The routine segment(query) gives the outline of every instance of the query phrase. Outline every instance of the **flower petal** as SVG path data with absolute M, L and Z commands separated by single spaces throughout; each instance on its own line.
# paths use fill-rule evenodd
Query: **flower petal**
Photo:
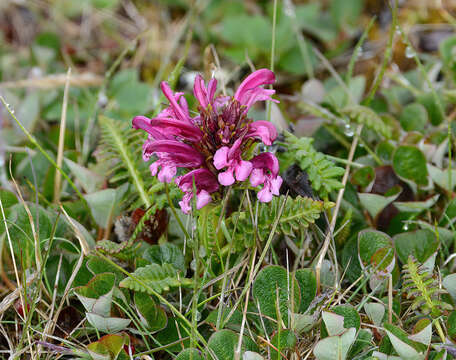
M 254 168 L 251 173 L 250 176 L 250 182 L 253 187 L 256 187 L 264 183 L 265 179 L 264 173 L 262 169 L 256 168 Z
M 273 195 L 279 196 L 280 194 L 280 188 L 283 181 L 283 179 L 279 176 L 275 177 L 277 178 L 271 180 L 271 191 Z
M 144 116 L 137 116 L 133 118 L 132 123 L 133 128 L 145 130 L 147 133 L 151 135 L 153 139 L 158 140 L 169 139 L 170 137 L 164 134 L 158 129 L 152 126 L 151 123 L 151 119 L 148 118 Z
M 245 181 L 249 176 L 253 167 L 251 162 L 242 160 L 235 167 L 235 171 L 236 179 L 239 181 Z
M 235 181 L 233 174 L 233 170 L 231 169 L 229 169 L 226 171 L 218 174 L 218 180 L 221 185 L 228 186 L 232 185 Z
M 253 165 L 254 168 L 262 169 L 271 171 L 271 176 L 276 177 L 279 172 L 279 163 L 275 155 L 269 152 L 264 152 L 254 157 L 251 161 Z
M 180 206 L 182 211 L 186 214 L 188 214 L 191 210 L 190 200 L 192 199 L 193 195 L 192 193 L 185 193 L 181 201 L 179 203 Z
M 190 141 L 195 142 L 200 141 L 202 137 L 202 133 L 200 129 L 191 123 L 186 121 L 182 121 L 171 118 L 156 118 L 152 119 L 151 118 L 150 127 L 161 130 L 159 131 L 169 136 L 177 136 Z
M 174 112 L 177 118 L 183 121 L 189 121 L 189 117 L 188 113 L 185 113 L 184 109 L 182 109 L 181 105 L 179 105 L 174 94 L 173 93 L 168 83 L 166 82 L 162 82 L 161 84 L 161 88 L 163 93 L 170 103 L 170 106 Z
M 212 197 L 211 196 L 207 191 L 203 190 L 202 190 L 197 194 L 196 207 L 198 209 L 200 209 L 212 201 Z
M 246 137 L 252 137 L 259 138 L 265 145 L 270 146 L 274 142 L 277 137 L 277 131 L 275 126 L 271 122 L 262 120 L 258 120 L 249 124 L 248 128 L 248 132 Z
M 158 179 L 160 182 L 164 182 L 168 183 L 172 182 L 173 177 L 175 176 L 177 172 L 177 168 L 174 166 L 166 165 L 162 165 L 162 169 L 161 170 L 158 174 Z
M 262 85 L 275 83 L 275 76 L 273 72 L 268 69 L 261 69 L 254 72 L 247 77 L 240 85 L 235 93 L 234 98 L 240 102 L 245 105 L 242 100 L 244 99 L 245 95 L 248 91 L 256 88 Z
M 266 203 L 271 201 L 272 199 L 272 194 L 270 190 L 267 186 L 264 186 L 262 190 L 261 190 L 257 193 L 257 197 L 260 202 Z
M 179 167 L 186 167 L 191 168 L 200 166 L 204 161 L 203 155 L 189 145 L 175 140 L 157 140 L 159 141 L 147 142 L 144 145 L 144 152 L 147 154 L 151 154 L 155 153 L 160 159 L 173 163 L 174 166 Z
M 186 191 L 193 192 L 193 183 L 194 181 L 197 191 L 204 190 L 208 191 L 210 193 L 217 191 L 219 186 L 215 177 L 210 171 L 204 168 L 199 168 L 201 169 L 196 169 L 189 172 L 183 176 L 179 177 L 177 184 L 181 190 Z
M 228 157 L 229 148 L 225 146 L 217 150 L 215 154 L 213 159 L 213 163 L 216 169 L 219 170 L 227 166 L 228 166 L 228 162 L 227 155 Z

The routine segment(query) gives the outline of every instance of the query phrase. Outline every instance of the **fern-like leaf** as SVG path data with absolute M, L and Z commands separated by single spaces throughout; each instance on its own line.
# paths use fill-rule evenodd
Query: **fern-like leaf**
M 249 213 L 245 212 L 236 213 L 231 216 L 230 220 L 233 225 L 237 223 L 237 228 L 234 239 L 237 250 L 243 247 L 250 247 L 254 245 L 255 231 L 258 231 L 261 240 L 265 240 L 269 235 L 272 230 L 272 225 L 275 219 L 279 216 L 280 208 L 285 199 L 286 196 L 276 197 L 268 204 L 261 203 L 258 214 L 258 222 L 256 226 L 252 223 Z M 317 219 L 320 217 L 321 212 L 333 206 L 333 203 L 320 201 L 305 197 L 299 197 L 295 198 L 287 197 L 285 205 L 277 226 L 276 232 L 292 236 L 297 232 L 305 229 Z
M 383 135 L 387 139 L 391 138 L 392 134 L 391 128 L 371 109 L 365 106 L 359 105 L 354 105 L 342 109 L 341 113 L 347 116 L 351 121 L 359 124 L 363 124 L 367 127 Z
M 288 151 L 279 156 L 284 163 L 296 162 L 302 170 L 308 174 L 309 180 L 312 187 L 318 194 L 322 198 L 326 199 L 329 193 L 334 190 L 338 190 L 343 187 L 342 183 L 338 179 L 344 172 L 343 168 L 337 166 L 322 153 L 315 150 L 312 138 L 304 137 L 298 138 L 290 133 L 285 133 L 286 144 L 283 145 L 288 147 Z
M 170 264 L 162 264 L 164 265 L 152 264 L 137 269 L 132 275 L 135 279 L 128 277 L 124 279 L 119 283 L 120 287 L 127 288 L 135 291 L 146 292 L 152 295 L 155 293 L 161 293 L 180 286 L 189 286 L 192 284 L 192 280 L 184 277 Z M 140 283 L 134 279 L 140 280 Z
M 132 129 L 130 124 L 126 123 L 103 116 L 100 116 L 99 121 L 101 126 L 102 140 L 102 153 L 108 158 L 116 162 L 110 171 L 114 176 L 110 181 L 115 182 L 130 179 L 135 188 L 143 204 L 147 207 L 151 206 L 151 201 L 142 178 L 141 167 L 143 167 L 141 155 L 140 154 L 141 144 L 143 137 L 141 133 Z
M 418 265 L 417 260 L 412 257 L 414 256 L 409 256 L 407 263 L 404 267 L 404 279 L 405 279 L 403 288 L 406 292 L 408 298 L 413 298 L 412 305 L 411 304 L 413 310 L 420 309 L 424 314 L 431 313 L 433 317 L 438 317 L 442 312 L 442 310 L 447 309 L 451 310 L 453 308 L 448 304 L 438 299 L 438 295 L 443 292 L 439 287 L 438 283 L 428 271 L 424 270 L 422 266 Z

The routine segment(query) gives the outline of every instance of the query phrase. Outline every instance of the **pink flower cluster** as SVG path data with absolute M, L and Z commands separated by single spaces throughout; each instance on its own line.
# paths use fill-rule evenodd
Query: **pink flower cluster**
M 278 195 L 282 180 L 279 175 L 279 166 L 277 158 L 271 153 L 265 152 L 246 160 L 246 154 L 256 142 L 260 141 L 269 146 L 273 143 L 277 136 L 277 132 L 273 124 L 267 121 L 254 121 L 246 116 L 250 108 L 255 102 L 268 100 L 275 101 L 271 97 L 275 91 L 270 89 L 264 89 L 262 85 L 272 84 L 275 80 L 274 73 L 267 69 L 261 69 L 248 76 L 240 85 L 233 97 L 220 95 L 215 97 L 217 82 L 214 78 L 206 85 L 201 76 L 197 76 L 194 85 L 194 96 L 199 101 L 198 114 L 192 118 L 185 98 L 181 92 L 173 93 L 166 81 L 161 83 L 161 89 L 169 102 L 169 106 L 152 119 L 140 115 L 133 119 L 133 128 L 145 130 L 149 136 L 143 146 L 143 157 L 146 162 L 154 155 L 156 159 L 150 166 L 152 176 L 158 175 L 159 182 L 169 182 L 174 181 L 184 193 L 183 199 L 179 203 L 183 212 L 188 213 L 191 209 L 191 200 L 196 192 L 196 208 L 200 209 L 212 201 L 212 194 L 220 190 L 220 186 L 232 186 L 236 181 L 243 182 L 248 179 L 253 187 L 263 186 L 257 195 L 260 202 L 270 202 L 273 195 Z M 176 177 L 178 167 L 190 170 L 186 175 Z

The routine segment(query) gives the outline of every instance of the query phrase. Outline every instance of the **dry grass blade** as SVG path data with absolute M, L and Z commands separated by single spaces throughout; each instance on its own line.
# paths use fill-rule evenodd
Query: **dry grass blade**
M 71 68 L 69 68 L 67 72 L 63 98 L 62 112 L 61 115 L 59 137 L 57 157 L 57 166 L 61 168 L 63 163 L 63 156 L 65 135 L 68 100 L 69 87 L 71 78 Z M 54 203 L 58 203 L 60 199 L 61 185 L 61 173 L 58 171 L 55 172 L 54 187 Z
M 52 89 L 65 86 L 68 81 L 68 74 L 57 74 L 37 78 L 18 80 L 16 81 L 0 82 L 0 88 L 5 89 L 36 88 L 39 89 Z M 90 73 L 84 73 L 77 75 L 73 75 L 69 81 L 70 85 L 74 87 L 90 87 L 103 85 L 104 77 Z

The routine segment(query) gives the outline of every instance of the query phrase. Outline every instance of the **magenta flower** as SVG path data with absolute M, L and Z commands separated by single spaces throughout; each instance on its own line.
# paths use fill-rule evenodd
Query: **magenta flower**
M 178 186 L 184 193 L 183 199 L 179 203 L 183 212 L 188 213 L 191 208 L 191 201 L 194 195 L 193 183 L 195 184 L 196 192 L 196 208 L 199 209 L 208 204 L 212 199 L 210 194 L 218 190 L 219 189 L 219 185 L 212 173 L 208 170 L 204 168 L 193 170 L 183 176 L 177 178 L 176 183 Z
M 257 196 L 260 202 L 271 202 L 273 194 L 274 195 L 278 196 L 280 187 L 282 183 L 282 178 L 278 176 L 279 170 L 279 164 L 277 159 L 272 153 L 266 152 L 258 155 L 251 160 L 253 167 L 250 176 L 250 182 L 253 187 L 257 187 L 263 183 L 263 188 L 258 192 Z
M 262 153 L 250 160 L 246 156 L 251 153 L 256 142 L 260 141 L 269 146 L 276 140 L 277 132 L 273 124 L 267 121 L 254 121 L 247 116 L 250 107 L 258 101 L 276 101 L 271 98 L 275 91 L 271 89 L 265 89 L 261 86 L 275 83 L 274 73 L 267 69 L 261 69 L 249 75 L 241 84 L 232 97 L 220 95 L 216 96 L 217 80 L 211 79 L 207 85 L 199 74 L 196 78 L 194 85 L 194 95 L 198 102 L 198 115 L 192 117 L 183 93 L 173 93 L 166 81 L 161 83 L 161 88 L 170 104 L 154 118 L 150 119 L 140 115 L 133 119 L 133 127 L 148 132 L 148 138 L 143 146 L 143 157 L 147 162 L 152 156 L 157 159 L 149 166 L 153 176 L 157 175 L 160 182 L 170 182 L 177 176 L 177 167 L 191 170 L 186 174 L 176 178 L 176 184 L 184 193 L 180 206 L 185 213 L 191 211 L 191 199 L 196 193 L 196 206 L 198 210 L 212 201 L 212 195 L 220 190 L 220 185 L 227 186 L 246 181 L 250 176 L 250 184 L 255 187 L 264 185 L 258 193 L 258 199 L 263 202 L 271 201 L 273 195 L 277 195 L 282 181 L 279 175 L 278 161 L 272 153 Z

